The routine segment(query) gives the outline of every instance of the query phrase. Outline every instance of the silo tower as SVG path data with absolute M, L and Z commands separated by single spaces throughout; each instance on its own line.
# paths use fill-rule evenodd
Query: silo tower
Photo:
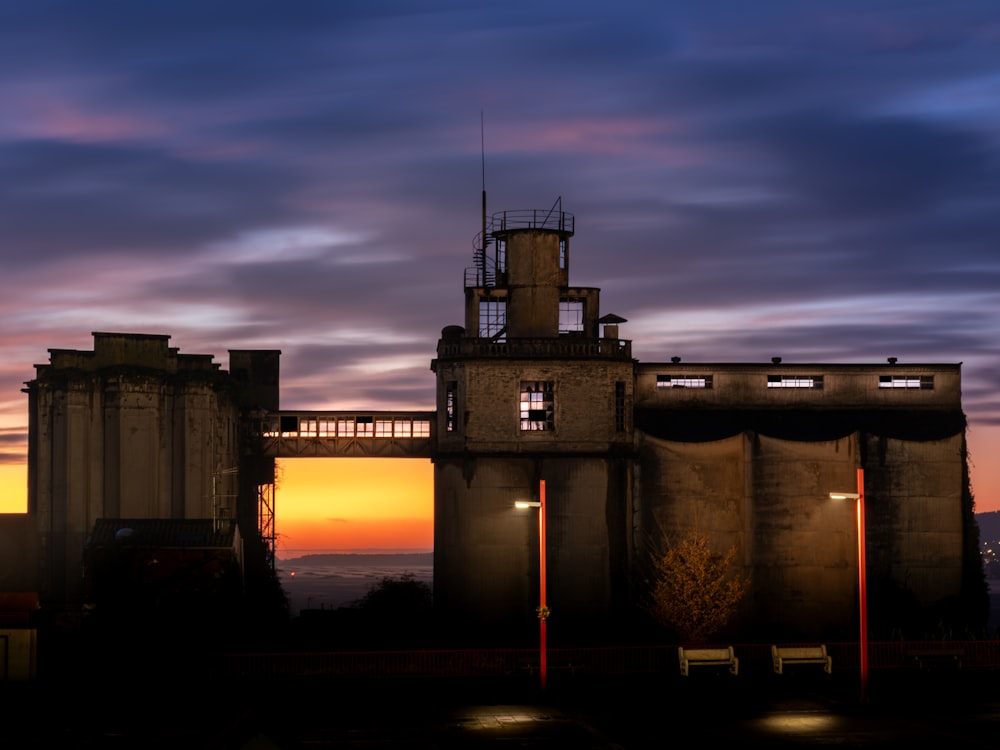
M 606 622 L 614 603 L 624 596 L 625 544 L 629 497 L 628 461 L 624 460 L 631 450 L 631 407 L 633 372 L 630 343 L 618 338 L 617 326 L 602 326 L 598 288 L 569 286 L 569 242 L 574 233 L 574 216 L 562 210 L 561 198 L 551 208 L 504 211 L 486 217 L 484 200 L 483 232 L 474 240 L 474 265 L 465 273 L 465 326 L 444 327 L 432 368 L 437 376 L 437 436 L 435 452 L 435 604 L 453 619 L 509 632 L 533 632 L 539 585 L 539 531 L 527 513 L 515 511 L 515 501 L 536 498 L 541 480 L 545 480 L 547 491 L 549 597 L 554 614 L 551 623 L 553 637 L 584 627 L 587 622 Z

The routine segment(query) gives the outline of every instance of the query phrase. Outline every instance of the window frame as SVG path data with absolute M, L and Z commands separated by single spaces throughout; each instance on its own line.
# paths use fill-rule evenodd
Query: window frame
M 520 432 L 550 432 L 555 430 L 554 419 L 554 381 L 521 381 L 519 395 L 519 424 Z

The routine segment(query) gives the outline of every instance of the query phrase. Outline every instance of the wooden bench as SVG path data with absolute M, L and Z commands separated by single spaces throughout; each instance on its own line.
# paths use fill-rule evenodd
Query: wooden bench
M 738 658 L 735 656 L 733 646 L 728 647 L 706 648 L 692 648 L 678 647 L 680 667 L 680 675 L 689 676 L 690 667 L 696 665 L 704 665 L 727 666 L 730 673 L 734 675 L 738 674 Z
M 829 674 L 832 670 L 832 659 L 827 653 L 825 644 L 814 646 L 782 646 L 772 645 L 772 657 L 775 674 L 783 674 L 784 666 L 789 665 L 812 664 L 822 664 L 825 672 Z

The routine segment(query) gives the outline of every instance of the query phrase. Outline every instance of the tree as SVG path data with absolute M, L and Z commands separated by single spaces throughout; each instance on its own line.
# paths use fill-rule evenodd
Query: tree
M 414 573 L 404 573 L 399 578 L 383 577 L 379 583 L 372 585 L 364 596 L 355 603 L 358 608 L 367 612 L 397 616 L 402 615 L 421 615 L 431 612 L 433 601 L 433 594 L 430 585 L 416 579 Z
M 730 575 L 729 571 L 736 556 L 736 548 L 732 546 L 724 556 L 714 555 L 709 547 L 708 536 L 693 529 L 678 543 L 656 560 L 656 577 L 648 609 L 653 618 L 662 625 L 673 628 L 681 640 L 692 642 L 706 641 L 721 630 L 731 619 L 749 587 L 750 576 Z

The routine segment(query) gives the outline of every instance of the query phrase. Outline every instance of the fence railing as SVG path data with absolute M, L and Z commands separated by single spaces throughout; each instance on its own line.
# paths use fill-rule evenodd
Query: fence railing
M 500 677 L 534 672 L 540 666 L 538 649 L 466 649 L 462 650 L 425 650 L 226 654 L 216 666 L 229 676 L 248 678 L 334 677 Z M 977 641 L 943 641 L 879 642 L 869 644 L 869 665 L 872 670 L 919 669 L 938 659 L 962 669 L 1000 669 L 1000 640 Z M 674 673 L 678 667 L 677 645 L 650 645 L 650 646 L 553 649 L 547 651 L 548 670 L 577 672 L 588 675 L 616 675 L 664 672 Z M 767 674 L 772 671 L 771 644 L 735 644 L 734 649 L 740 661 L 740 675 Z M 835 670 L 858 670 L 860 651 L 857 642 L 826 643 Z

